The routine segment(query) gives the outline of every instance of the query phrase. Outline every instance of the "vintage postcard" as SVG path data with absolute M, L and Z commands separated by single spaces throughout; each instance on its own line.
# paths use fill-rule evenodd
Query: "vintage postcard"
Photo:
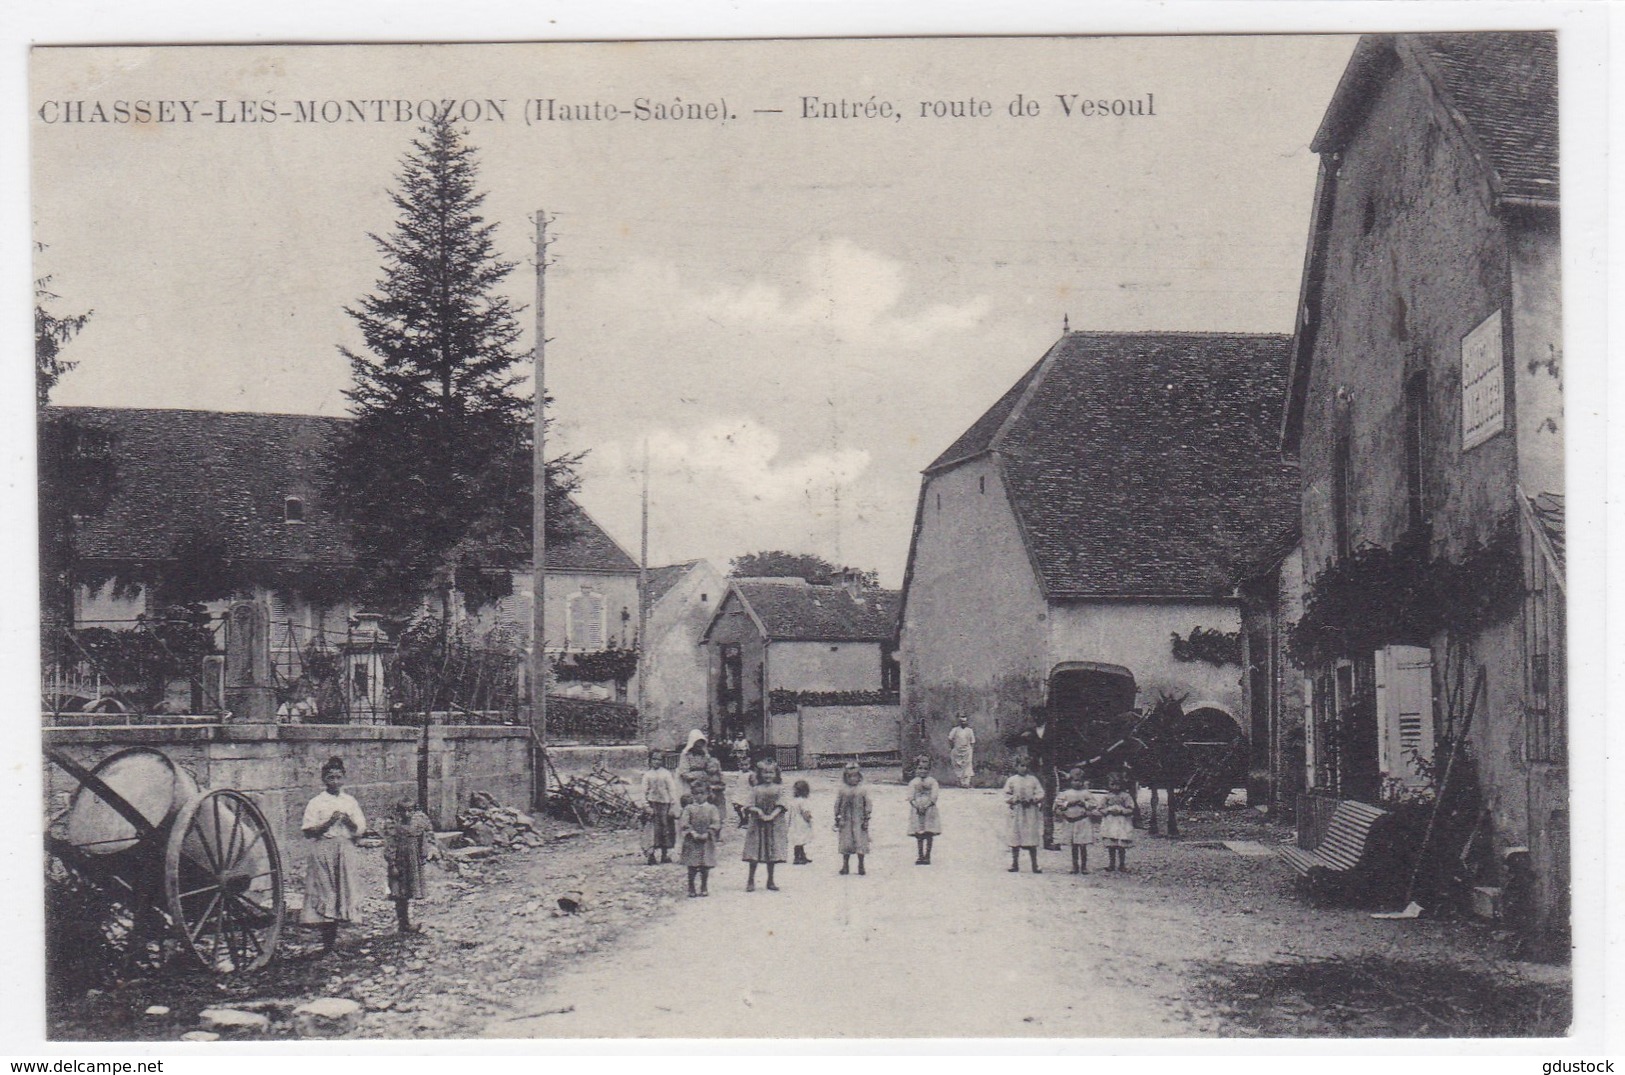
M 35 47 L 28 84 L 39 470 L 41 790 L 46 1036 L 56 1042 L 631 1038 L 1563 1038 L 1573 1021 L 1571 827 L 1570 774 L 1564 309 L 1561 33 L 1520 31 L 482 44 Z

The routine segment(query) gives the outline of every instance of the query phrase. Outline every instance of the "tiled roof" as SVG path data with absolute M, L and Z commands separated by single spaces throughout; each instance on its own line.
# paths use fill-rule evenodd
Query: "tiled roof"
M 1554 200 L 1559 198 L 1557 41 L 1552 32 L 1483 32 L 1417 35 L 1416 43 L 1437 73 L 1450 104 L 1459 112 L 1487 155 L 1508 196 Z
M 985 445 L 1000 458 L 1011 502 L 1049 598 L 1228 595 L 1261 545 L 1278 543 L 1298 523 L 1298 471 L 1281 461 L 1276 441 L 1290 341 L 1285 335 L 1073 332 L 1063 336 L 1023 380 L 1030 390 L 1009 410 Z
M 653 607 L 675 587 L 687 573 L 698 565 L 701 561 L 697 559 L 677 564 L 650 567 L 647 572 L 647 598 L 649 606 Z
M 871 590 L 862 592 L 855 597 L 841 586 L 813 585 L 790 580 L 739 579 L 730 583 L 733 590 L 762 624 L 768 641 L 888 641 L 894 636 L 900 597 L 899 591 Z
M 567 523 L 572 535 L 568 542 L 550 544 L 547 551 L 547 567 L 550 572 L 590 572 L 612 574 L 638 574 L 638 563 L 578 505 L 574 505 Z
M 75 541 L 78 554 L 88 559 L 147 560 L 167 558 L 177 539 L 192 531 L 215 532 L 235 555 L 262 560 L 343 563 L 352 559 L 345 528 L 321 492 L 320 474 L 326 454 L 345 428 L 346 419 L 294 415 L 158 409 L 54 407 L 49 416 L 68 416 L 110 435 L 114 471 L 113 494 L 105 510 L 78 522 Z M 285 499 L 291 496 L 302 498 L 304 523 L 285 522 Z
M 166 558 L 179 538 L 193 531 L 211 531 L 223 538 L 233 554 L 246 559 L 345 564 L 353 559 L 346 530 L 323 494 L 321 475 L 324 459 L 348 423 L 348 418 L 218 411 L 53 406 L 47 416 L 67 416 L 111 434 L 115 477 L 112 497 L 105 510 L 80 521 L 75 538 L 78 555 L 93 560 L 150 560 Z M 549 548 L 549 570 L 637 573 L 636 563 L 578 506 L 569 524 L 576 534 L 570 542 Z M 303 499 L 303 523 L 285 521 L 287 497 Z
M 1359 127 L 1380 83 L 1398 70 L 1397 57 L 1408 54 L 1428 79 L 1484 158 L 1484 165 L 1493 172 L 1501 195 L 1555 203 L 1559 198 L 1557 42 L 1553 32 L 1529 31 L 1366 36 L 1357 45 L 1311 146 L 1317 154 L 1340 149 Z

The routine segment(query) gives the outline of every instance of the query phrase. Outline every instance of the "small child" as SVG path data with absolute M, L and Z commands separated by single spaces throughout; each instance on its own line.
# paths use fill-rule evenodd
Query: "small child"
M 711 802 L 709 780 L 701 776 L 693 779 L 691 786 L 691 799 L 683 808 L 679 823 L 682 834 L 681 862 L 688 867 L 688 897 L 708 896 L 708 874 L 717 862 L 717 842 L 722 826 L 721 814 Z M 696 879 L 700 889 L 696 892 Z
M 649 767 L 641 777 L 640 788 L 644 804 L 642 848 L 648 865 L 657 865 L 656 852 L 660 863 L 671 862 L 670 853 L 676 842 L 676 815 L 678 795 L 678 784 L 675 775 L 665 767 L 665 757 L 662 751 L 650 751 Z
M 395 904 L 399 933 L 406 934 L 421 932 L 421 926 L 412 925 L 409 912 L 410 900 L 424 898 L 427 894 L 425 867 L 428 861 L 438 857 L 439 847 L 434 837 L 432 822 L 411 799 L 403 799 L 396 805 L 394 814 L 381 826 L 389 896 Z
M 793 798 L 789 808 L 789 838 L 793 848 L 793 865 L 811 864 L 811 860 L 806 853 L 806 847 L 810 844 L 813 834 L 813 814 L 810 808 L 810 784 L 805 780 L 797 780 L 793 786 Z
M 857 875 L 865 875 L 865 857 L 870 847 L 868 826 L 872 815 L 872 802 L 866 788 L 862 787 L 863 775 L 860 767 L 855 762 L 847 764 L 843 773 L 843 786 L 838 792 L 835 807 L 835 830 L 838 835 L 838 849 L 842 857 L 842 865 L 839 874 L 850 875 L 850 860 L 855 853 L 858 861 Z
M 1020 872 L 1020 851 L 1025 848 L 1029 853 L 1032 871 L 1035 875 L 1042 872 L 1038 864 L 1037 849 L 1042 839 L 1044 797 L 1044 788 L 1038 777 L 1032 775 L 1030 763 L 1024 754 L 1019 754 L 1015 763 L 1016 773 L 1009 777 L 1004 786 L 1004 796 L 1010 812 L 1008 836 L 1012 864 L 1008 872 Z
M 1068 787 L 1057 795 L 1054 807 L 1057 839 L 1071 847 L 1072 874 L 1088 874 L 1087 855 L 1088 847 L 1095 842 L 1102 812 L 1097 797 L 1087 790 L 1084 770 L 1076 767 L 1068 774 Z
M 910 810 L 910 834 L 915 837 L 917 845 L 916 865 L 930 865 L 934 838 L 941 830 L 938 802 L 940 787 L 939 782 L 930 775 L 931 764 L 929 756 L 921 755 L 916 759 L 913 778 L 908 785 L 908 795 Z
M 1134 842 L 1132 819 L 1135 806 L 1133 796 L 1125 789 L 1124 780 L 1120 773 L 1114 772 L 1108 776 L 1108 792 L 1103 805 L 1103 819 L 1100 830 L 1100 837 L 1108 851 L 1108 871 L 1126 872 L 1126 851 Z

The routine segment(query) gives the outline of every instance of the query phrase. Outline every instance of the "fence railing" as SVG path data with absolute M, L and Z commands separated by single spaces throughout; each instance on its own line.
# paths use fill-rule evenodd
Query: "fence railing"
M 637 707 L 623 703 L 556 696 L 549 694 L 546 707 L 546 731 L 548 740 L 572 739 L 601 743 L 637 742 L 642 737 Z

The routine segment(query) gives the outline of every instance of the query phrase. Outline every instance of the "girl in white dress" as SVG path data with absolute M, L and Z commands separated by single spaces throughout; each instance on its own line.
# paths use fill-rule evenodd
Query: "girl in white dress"
M 1032 774 L 1030 764 L 1025 754 L 1019 754 L 1015 764 L 1016 772 L 1005 781 L 1004 795 L 1010 814 L 1008 836 L 1012 864 L 1008 872 L 1020 872 L 1020 852 L 1024 848 L 1030 853 L 1032 873 L 1042 873 L 1038 865 L 1037 850 L 1043 836 L 1044 788 L 1038 777 Z
M 1089 845 L 1095 843 L 1103 814 L 1096 796 L 1087 790 L 1085 773 L 1080 767 L 1068 774 L 1068 787 L 1057 795 L 1054 806 L 1055 834 L 1058 841 L 1071 847 L 1072 874 L 1088 874 L 1087 853 Z
M 1108 852 L 1108 871 L 1126 872 L 1126 851 L 1134 842 L 1132 823 L 1134 804 L 1132 795 L 1125 789 L 1123 777 L 1114 771 L 1108 778 L 1108 792 L 1103 808 L 1104 817 L 1101 824 L 1100 837 Z
M 789 807 L 789 840 L 793 849 L 793 865 L 811 864 L 811 860 L 806 853 L 806 847 L 811 843 L 813 835 L 813 816 L 810 806 L 810 784 L 805 780 L 797 780 L 793 786 L 793 797 Z

